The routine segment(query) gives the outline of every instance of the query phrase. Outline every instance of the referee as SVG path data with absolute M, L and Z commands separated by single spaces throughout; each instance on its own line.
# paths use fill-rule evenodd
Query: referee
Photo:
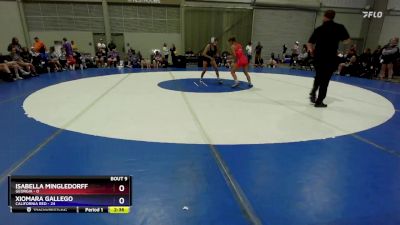
M 314 64 L 316 72 L 313 87 L 310 96 L 310 100 L 314 105 L 316 107 L 326 107 L 328 106 L 322 102 L 325 99 L 330 79 L 333 73 L 337 69 L 338 63 L 337 52 L 340 41 L 343 41 L 347 46 L 351 42 L 349 34 L 344 26 L 333 21 L 336 13 L 332 10 L 327 10 L 324 14 L 322 25 L 315 29 L 308 42 L 307 47 L 312 56 L 314 56 Z M 316 94 L 318 90 L 318 97 Z

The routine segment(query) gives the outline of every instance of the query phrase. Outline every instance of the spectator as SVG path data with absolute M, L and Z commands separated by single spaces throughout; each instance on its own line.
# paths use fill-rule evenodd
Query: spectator
M 249 42 L 245 49 L 247 57 L 249 62 L 251 62 L 252 58 L 252 42 Z
M 29 50 L 26 50 L 29 52 L 23 51 L 22 56 L 24 60 L 30 60 L 30 61 L 35 67 L 36 71 L 43 72 L 45 72 L 48 66 L 48 60 L 47 55 L 45 52 L 44 54 L 36 53 L 33 47 Z
M 61 54 L 59 56 L 59 61 L 62 66 L 62 67 L 64 71 L 66 67 L 67 69 L 68 64 L 67 66 L 67 61 L 66 52 L 64 48 L 61 48 Z
M 74 57 L 72 46 L 70 42 L 65 38 L 63 38 L 63 48 L 65 49 L 65 53 L 67 61 L 67 63 L 68 67 L 72 70 L 75 70 L 76 60 Z
M 351 46 L 348 53 L 350 56 L 347 57 L 352 58 L 352 56 L 357 56 L 357 48 L 356 44 L 355 44 L 351 45 Z
M 304 44 L 300 54 L 299 54 L 297 58 L 298 62 L 299 65 L 304 69 L 306 69 L 306 67 L 310 67 L 311 66 L 310 63 L 310 55 L 307 48 L 307 45 Z
M 359 56 L 359 59 L 360 63 L 366 64 L 366 65 L 370 66 L 372 62 L 372 55 L 371 50 L 370 48 L 366 48 L 363 53 Z
M 34 38 L 35 44 L 34 42 L 33 48 L 35 52 L 41 54 L 45 54 L 46 50 L 46 47 L 42 41 L 37 37 Z
M 128 51 L 127 55 L 128 57 L 128 67 L 131 68 L 140 68 L 140 60 L 138 56 L 135 51 L 136 50 L 134 50 L 130 48 Z
M 170 50 L 171 55 L 173 66 L 177 65 L 176 64 L 176 48 L 175 44 L 172 44 L 172 48 L 171 46 Z
M 49 58 L 49 65 L 53 67 L 54 67 L 55 72 L 56 71 L 60 71 L 62 70 L 62 66 L 59 60 L 59 58 L 55 51 L 55 49 L 52 45 L 52 47 L 50 47 Z
M 164 57 L 164 61 L 165 65 L 168 65 L 169 51 L 169 50 L 166 43 L 165 42 L 162 48 L 163 55 Z
M 372 66 L 373 72 L 375 77 L 379 75 L 378 74 L 381 68 L 380 58 L 382 53 L 382 48 L 379 44 L 372 54 Z
M 282 48 L 283 48 L 282 53 L 283 58 L 285 58 L 286 52 L 287 54 L 287 49 L 288 49 L 285 43 Z
M 393 65 L 396 61 L 400 54 L 400 51 L 398 45 L 399 41 L 399 37 L 395 37 L 391 39 L 390 43 L 385 46 L 384 47 L 382 51 L 381 61 L 382 65 L 379 77 L 380 79 L 384 79 L 387 71 L 388 80 L 391 80 L 393 76 Z
M 138 53 L 138 57 L 140 61 L 141 65 L 141 69 L 144 69 L 145 66 L 148 70 L 149 69 L 151 68 L 151 60 L 145 59 L 143 57 L 141 53 L 140 54 L 140 50 Z
M 304 44 L 302 49 L 298 56 L 298 60 L 301 61 L 299 60 L 303 60 L 307 58 L 309 54 L 308 53 L 307 46 Z
M 369 48 L 368 48 L 364 50 L 364 51 L 359 57 L 360 70 L 361 70 L 360 76 L 365 77 L 372 78 L 373 74 L 372 57 L 371 49 Z
M 29 63 L 33 63 L 32 56 L 32 55 L 29 51 L 27 47 L 23 47 L 21 52 L 20 55 L 24 62 Z M 35 67 L 37 66 L 35 65 L 34 65 Z
M 135 50 L 134 50 L 130 47 L 128 50 L 126 57 L 127 61 L 127 66 L 128 68 L 132 68 L 132 61 L 134 56 Z
M 270 59 L 269 59 L 267 63 L 267 67 L 276 68 L 277 64 L 277 61 L 275 57 L 274 53 L 271 53 Z
M 15 78 L 13 78 L 14 80 L 19 79 L 23 79 L 19 74 L 20 71 L 25 77 L 31 73 L 24 71 L 14 60 L 13 62 L 10 56 L 6 56 L 0 55 L 0 64 L 6 64 L 6 65 L 9 69 L 13 69 L 14 70 Z
M 349 49 L 348 51 L 347 49 L 346 57 L 347 61 L 351 61 L 349 60 L 354 56 L 358 57 L 357 56 L 357 52 L 356 45 L 352 45 Z
M 110 67 L 111 69 L 112 64 L 115 68 L 116 67 L 119 60 L 119 54 L 115 48 L 113 49 L 112 50 L 108 52 L 108 58 L 107 56 L 108 60 L 107 60 L 108 62 L 108 67 Z
M 293 45 L 291 57 L 290 64 L 290 66 L 294 66 L 296 63 L 297 58 L 300 52 L 299 43 L 297 40 L 294 45 Z
M 104 39 L 100 39 L 96 46 L 96 54 L 97 52 L 101 52 L 105 54 L 106 54 L 106 51 L 107 47 L 103 40 Z
M 6 81 L 14 81 L 13 76 L 9 68 L 6 63 L 0 63 L 0 71 L 1 73 L 5 73 L 6 74 L 1 74 L 1 79 L 2 79 Z
M 77 66 L 78 65 L 82 71 L 83 67 L 84 69 L 84 64 L 82 60 L 82 56 L 80 52 L 73 51 L 73 56 L 75 60 Z
M 345 63 L 341 63 L 339 66 L 339 74 L 342 75 L 359 76 L 360 74 L 360 68 L 358 63 L 357 58 L 354 54 L 350 59 L 350 61 Z
M 8 47 L 8 51 L 11 52 L 13 48 L 15 49 L 17 54 L 19 55 L 22 51 L 22 48 L 20 44 L 19 45 L 19 41 L 18 38 L 14 37 L 13 36 L 12 41 L 9 45 Z
M 35 37 L 34 40 L 35 41 L 32 47 L 33 57 L 34 62 L 32 63 L 35 65 L 39 65 L 41 70 L 42 72 L 46 66 L 47 68 L 48 60 L 46 52 L 46 47 L 42 41 L 37 37 Z
M 185 53 L 186 56 L 194 56 L 194 53 L 192 49 L 190 47 Z
M 78 57 L 79 55 L 79 61 L 81 69 L 87 69 L 88 67 L 87 62 L 89 61 L 90 63 L 90 53 L 89 55 L 87 54 L 80 54 L 79 52 L 75 53 L 77 54 L 76 56 Z
M 96 62 L 96 66 L 99 68 L 105 67 L 105 65 L 106 53 L 105 48 L 99 47 L 101 48 L 97 48 L 95 60 Z
M 154 68 L 158 68 L 163 65 L 163 61 L 161 53 L 158 51 L 156 51 L 154 55 L 154 59 L 153 62 Z
M 261 57 L 261 54 L 263 46 L 262 46 L 260 42 L 259 41 L 255 49 L 255 66 L 258 67 L 256 66 L 261 66 L 263 65 L 263 61 Z
M 225 51 L 221 53 L 221 66 L 223 66 L 227 68 L 231 68 L 231 64 L 232 62 L 231 60 L 232 56 L 231 58 L 230 52 L 226 51 Z
M 22 57 L 17 53 L 17 49 L 16 48 L 12 48 L 10 55 L 12 61 L 16 62 L 20 67 L 25 68 L 25 70 L 29 73 L 34 76 L 35 76 L 39 75 L 37 74 L 35 68 L 32 63 L 28 63 L 23 61 Z M 22 49 L 21 50 L 22 52 Z

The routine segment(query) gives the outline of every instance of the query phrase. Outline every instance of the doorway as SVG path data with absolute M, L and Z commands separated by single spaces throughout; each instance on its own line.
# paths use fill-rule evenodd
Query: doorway
M 117 48 L 116 48 L 118 52 L 122 55 L 125 55 L 125 45 L 124 34 L 122 33 L 114 33 L 110 35 L 112 36 L 111 37 Z

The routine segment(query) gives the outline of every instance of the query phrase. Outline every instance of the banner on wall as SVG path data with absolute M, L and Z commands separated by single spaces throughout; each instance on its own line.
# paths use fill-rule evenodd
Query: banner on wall
M 139 3 L 154 4 L 161 4 L 161 0 L 128 0 L 129 3 Z
M 112 3 L 125 3 L 142 4 L 153 4 L 170 5 L 179 5 L 181 1 L 182 0 L 107 0 L 107 2 Z
M 146 4 L 165 5 L 180 5 L 181 1 L 182 0 L 105 0 L 109 3 L 123 3 L 142 4 Z M 84 0 L 86 1 L 78 0 L 71 0 L 67 2 L 87 3 L 103 2 L 101 1 L 103 0 Z M 65 0 L 41 0 L 41 2 L 65 2 Z M 34 2 L 38 0 L 36 0 L 24 0 L 24 2 Z

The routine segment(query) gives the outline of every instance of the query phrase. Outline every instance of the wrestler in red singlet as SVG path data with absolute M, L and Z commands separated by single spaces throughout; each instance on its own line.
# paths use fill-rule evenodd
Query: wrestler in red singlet
M 249 64 L 247 56 L 243 53 L 243 49 L 241 44 L 237 42 L 233 44 L 234 52 L 236 60 L 236 66 L 237 68 L 241 68 L 247 66 Z
M 231 52 L 235 59 L 235 63 L 233 65 L 231 69 L 231 74 L 234 80 L 234 84 L 232 85 L 233 89 L 234 87 L 238 87 L 240 84 L 237 78 L 236 74 L 236 70 L 239 68 L 243 68 L 243 71 L 247 78 L 249 87 L 253 87 L 250 76 L 248 72 L 249 62 L 246 55 L 244 54 L 242 46 L 234 37 L 233 37 L 228 40 L 228 41 L 231 46 Z

